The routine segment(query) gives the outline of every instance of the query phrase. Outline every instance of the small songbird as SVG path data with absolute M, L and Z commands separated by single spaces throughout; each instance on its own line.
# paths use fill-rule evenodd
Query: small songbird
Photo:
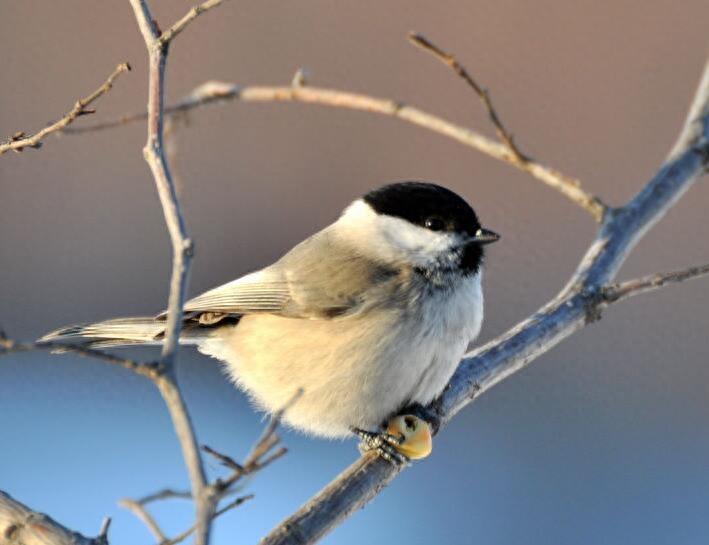
M 443 187 L 427 182 L 399 182 L 376 189 L 351 203 L 336 221 L 300 243 L 273 264 L 211 290 L 187 302 L 180 342 L 225 362 L 230 377 L 265 411 L 276 412 L 301 391 L 300 397 L 288 409 L 283 418 L 288 425 L 314 435 L 333 438 L 359 435 L 363 451 L 374 449 L 391 462 L 426 456 L 430 450 L 432 415 L 423 409 L 442 392 L 470 342 L 478 335 L 483 317 L 482 274 L 484 246 L 500 239 L 497 234 L 482 227 L 473 209 L 463 198 Z M 154 317 L 124 318 L 64 328 L 48 334 L 40 340 L 98 347 L 162 344 L 165 313 Z

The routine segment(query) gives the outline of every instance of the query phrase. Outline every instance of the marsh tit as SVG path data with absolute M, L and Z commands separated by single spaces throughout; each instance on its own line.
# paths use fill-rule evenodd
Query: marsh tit
M 351 203 L 336 221 L 300 243 L 273 264 L 211 290 L 187 302 L 180 342 L 224 362 L 233 381 L 262 409 L 271 413 L 285 406 L 300 389 L 302 395 L 287 409 L 283 420 L 292 427 L 317 436 L 338 438 L 357 433 L 365 450 L 373 447 L 389 460 L 422 457 L 430 452 L 430 418 L 420 411 L 441 393 L 471 341 L 479 334 L 483 315 L 482 275 L 484 246 L 500 239 L 497 234 L 482 227 L 472 207 L 456 193 L 430 182 L 401 182 L 377 188 Z M 99 347 L 162 344 L 165 314 L 154 317 L 124 318 L 60 329 L 43 337 L 42 341 L 63 342 Z

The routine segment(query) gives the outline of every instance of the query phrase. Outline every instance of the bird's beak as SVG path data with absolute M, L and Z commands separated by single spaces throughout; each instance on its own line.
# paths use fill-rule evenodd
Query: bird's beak
M 493 243 L 497 241 L 501 238 L 499 234 L 495 233 L 495 232 L 485 228 L 479 228 L 475 234 L 472 240 L 477 243 L 483 245 Z

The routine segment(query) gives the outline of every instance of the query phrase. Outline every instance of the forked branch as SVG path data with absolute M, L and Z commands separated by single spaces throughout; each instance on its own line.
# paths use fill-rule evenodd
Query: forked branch
M 481 101 L 497 134 L 500 141 L 507 149 L 509 153 L 505 160 L 520 169 L 529 172 L 535 176 L 533 171 L 537 169 L 536 162 L 520 151 L 512 135 L 506 128 L 492 102 L 489 91 L 480 85 L 454 56 L 440 48 L 422 34 L 411 32 L 408 39 L 415 45 L 428 52 L 453 70 L 475 93 Z M 596 221 L 600 222 L 608 208 L 599 198 L 583 190 L 578 180 L 551 170 L 541 180 L 558 190 L 573 202 L 588 212 Z
M 519 149 L 515 143 L 512 135 L 503 124 L 499 115 L 494 107 L 488 90 L 479 85 L 475 79 L 471 76 L 463 65 L 451 54 L 442 50 L 427 38 L 421 34 L 414 32 L 409 32 L 409 41 L 418 47 L 430 53 L 435 57 L 453 70 L 476 94 L 480 99 L 489 116 L 490 120 L 494 127 L 500 141 L 507 146 L 516 161 L 524 162 L 528 159 Z
M 168 408 L 177 437 L 180 444 L 190 480 L 196 514 L 195 545 L 206 545 L 209 541 L 211 522 L 215 515 L 217 499 L 209 489 L 194 429 L 185 403 L 177 383 L 174 364 L 182 322 L 183 307 L 186 295 L 188 273 L 194 246 L 187 234 L 178 196 L 164 149 L 164 104 L 165 72 L 168 50 L 171 41 L 200 14 L 220 4 L 222 0 L 209 0 L 194 8 L 163 35 L 160 30 L 146 0 L 130 0 L 138 26 L 141 32 L 148 52 L 149 64 L 147 127 L 147 140 L 144 150 L 144 157 L 150 168 L 157 188 L 172 246 L 173 258 L 162 358 L 166 371 L 154 381 Z
M 211 520 L 253 498 L 253 495 L 243 496 L 235 499 L 220 509 L 215 509 L 220 501 L 238 490 L 235 485 L 242 477 L 253 474 L 263 469 L 288 451 L 285 447 L 279 446 L 280 440 L 276 433 L 284 411 L 289 405 L 274 415 L 262 434 L 253 446 L 243 463 L 238 463 L 231 457 L 205 445 L 201 446 L 203 450 L 231 471 L 227 477 L 219 477 L 205 487 L 205 494 L 214 504 L 215 511 Z M 119 504 L 130 511 L 144 523 L 155 539 L 158 545 L 174 545 L 184 540 L 196 530 L 197 524 L 193 525 L 186 530 L 172 537 L 168 537 L 148 509 L 148 504 L 161 500 L 176 498 L 190 498 L 191 494 L 187 492 L 164 489 L 138 499 L 122 499 Z
M 703 76 L 683 129 L 666 162 L 640 192 L 624 206 L 605 215 L 600 229 L 569 283 L 557 296 L 538 311 L 499 337 L 479 348 L 463 359 L 444 392 L 429 408 L 438 414 L 443 426 L 456 414 L 483 393 L 524 367 L 567 337 L 600 318 L 602 310 L 611 302 L 623 299 L 622 295 L 641 290 L 638 285 L 647 287 L 653 281 L 643 280 L 622 288 L 607 286 L 639 240 L 677 201 L 706 170 L 709 163 L 709 63 L 706 64 Z M 402 470 L 375 456 L 367 455 L 359 459 L 261 541 L 261 545 L 303 545 L 314 543 L 339 523 L 374 497 Z M 666 282 L 686 280 L 704 273 L 704 267 L 685 272 L 661 276 Z M 620 289 L 621 297 L 608 297 L 615 291 Z

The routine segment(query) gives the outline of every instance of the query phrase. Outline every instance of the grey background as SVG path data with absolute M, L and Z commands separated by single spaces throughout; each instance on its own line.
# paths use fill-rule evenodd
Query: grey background
M 198 21 L 173 44 L 168 69 L 168 99 L 178 99 L 206 79 L 259 84 L 286 84 L 300 65 L 311 69 L 313 83 L 396 98 L 490 133 L 480 106 L 460 81 L 404 40 L 408 29 L 420 30 L 457 55 L 488 88 L 524 150 L 584 182 L 585 186 L 616 205 L 630 197 L 657 168 L 680 126 L 707 52 L 707 2 L 697 1 L 375 2 L 262 2 L 234 0 Z M 326 543 L 488 543 L 492 544 L 705 543 L 709 527 L 707 311 L 709 288 L 705 279 L 626 302 L 467 409 L 436 440 L 433 456 L 404 474 L 375 501 L 336 530 Z M 567 278 L 595 232 L 591 220 L 556 193 L 512 169 L 421 129 L 372 115 L 305 106 L 232 104 L 199 111 L 178 134 L 177 170 L 188 227 L 198 247 L 189 291 L 193 294 L 270 262 L 300 239 L 327 224 L 354 196 L 392 179 L 436 179 L 470 199 L 485 223 L 505 236 L 490 252 L 486 281 L 487 315 L 481 341 L 503 332 L 554 294 Z M 141 155 L 145 126 L 137 125 L 87 136 L 50 138 L 43 149 L 0 158 L 0 324 L 14 338 L 31 339 L 62 324 L 154 312 L 165 306 L 170 260 L 168 239 L 151 178 Z M 84 533 L 95 534 L 103 515 L 113 515 L 112 543 L 148 543 L 151 537 L 115 500 L 187 482 L 166 412 L 150 384 L 118 368 L 72 357 L 30 354 L 0 360 L 0 488 Z M 146 94 L 146 61 L 142 42 L 126 1 L 2 2 L 0 134 L 36 130 L 96 87 L 117 63 L 128 59 L 134 67 L 98 105 L 97 120 L 143 107 Z M 356 458 L 355 441 L 332 443 L 287 433 L 289 455 L 245 486 L 257 499 L 217 522 L 214 543 L 252 543 Z M 216 363 L 185 349 L 180 354 L 180 376 L 203 443 L 242 457 L 263 423 L 225 379 Z M 640 245 L 621 273 L 623 278 L 709 261 L 706 214 L 709 192 L 706 179 L 697 185 Z M 191 519 L 191 507 L 180 500 L 163 504 L 156 513 L 169 531 L 181 530 Z M 188 10 L 192 1 L 152 1 L 162 27 Z

